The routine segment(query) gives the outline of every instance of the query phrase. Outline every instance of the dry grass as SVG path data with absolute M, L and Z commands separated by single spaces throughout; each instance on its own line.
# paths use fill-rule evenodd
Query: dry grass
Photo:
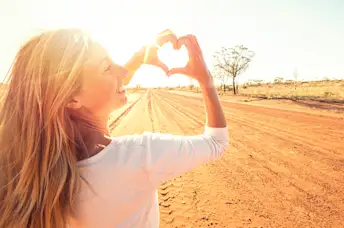
M 135 88 L 126 88 L 126 91 L 130 93 L 131 92 L 142 92 L 146 91 L 146 88 L 139 88 L 133 87 Z
M 316 100 L 335 101 L 344 102 L 344 80 L 326 80 L 322 81 L 300 82 L 296 83 L 293 82 L 288 82 L 277 84 L 271 83 L 244 85 L 239 86 L 239 94 L 242 95 L 252 97 L 258 97 L 270 99 L 276 99 L 280 98 L 289 99 L 305 99 Z M 191 89 L 187 86 L 182 87 L 168 88 L 169 89 L 187 91 L 199 92 L 199 89 L 195 87 Z M 220 95 L 232 95 L 232 90 L 223 94 L 222 89 L 219 88 Z
M 344 100 L 344 80 L 327 80 L 325 81 L 299 82 L 295 84 L 294 82 L 276 84 L 270 83 L 269 84 L 255 85 L 240 88 L 240 94 L 248 96 L 257 96 L 269 98 L 282 98 L 305 99 L 312 99 L 335 100 Z

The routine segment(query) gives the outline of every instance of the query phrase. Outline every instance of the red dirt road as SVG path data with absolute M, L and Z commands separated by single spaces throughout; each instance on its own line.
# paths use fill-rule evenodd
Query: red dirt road
M 224 156 L 219 160 L 197 168 L 162 185 L 159 190 L 161 227 L 325 227 L 344 227 L 344 118 L 306 113 L 234 103 L 222 102 L 229 128 L 230 144 Z M 147 131 L 189 135 L 203 133 L 205 116 L 201 98 L 184 96 L 163 91 L 150 90 L 131 106 L 131 110 L 110 123 L 113 137 Z

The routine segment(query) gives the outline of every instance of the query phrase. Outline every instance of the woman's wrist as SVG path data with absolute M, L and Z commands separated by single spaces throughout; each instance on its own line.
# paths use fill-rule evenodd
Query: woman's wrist
M 201 88 L 215 88 L 215 86 L 213 78 L 209 72 L 207 75 L 208 76 L 206 76 L 201 80 L 198 81 Z
M 134 54 L 125 65 L 124 67 L 129 71 L 132 72 L 134 72 L 138 70 L 144 62 L 145 51 L 146 47 L 142 47 L 139 51 Z
M 141 66 L 143 63 L 145 52 L 145 48 L 146 47 L 142 48 L 132 56 L 124 66 L 125 69 L 127 69 L 128 73 L 124 80 L 124 84 L 127 85 L 129 84 L 135 73 Z

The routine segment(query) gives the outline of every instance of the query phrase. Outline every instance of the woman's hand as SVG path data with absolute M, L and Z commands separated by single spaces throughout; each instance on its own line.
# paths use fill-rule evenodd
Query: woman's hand
M 201 86 L 209 87 L 213 87 L 213 82 L 212 77 L 207 67 L 204 59 L 203 54 L 199 45 L 197 39 L 194 35 L 187 35 L 185 36 L 179 37 L 175 46 L 176 49 L 180 49 L 183 45 L 188 49 L 189 60 L 186 66 L 181 68 L 174 68 L 168 71 L 168 75 L 177 74 L 183 74 L 188 76 L 197 80 Z
M 155 66 L 163 70 L 165 73 L 166 75 L 168 72 L 168 68 L 158 57 L 158 51 L 160 47 L 158 45 L 154 44 L 149 44 L 144 47 L 142 58 L 142 64 L 145 64 Z
M 158 67 L 164 71 L 167 74 L 169 70 L 167 66 L 159 59 L 158 54 L 159 49 L 165 44 L 169 42 L 170 42 L 176 47 L 177 42 L 177 38 L 175 34 L 172 31 L 168 30 L 164 30 L 164 31 L 158 34 L 155 40 L 155 43 L 151 43 L 146 45 L 138 52 L 138 56 L 141 60 L 141 63 L 144 64 L 152 65 Z
M 124 66 L 128 71 L 127 77 L 124 79 L 125 85 L 129 84 L 136 71 L 140 68 L 142 64 L 147 64 L 159 67 L 161 69 L 167 74 L 168 72 L 168 67 L 158 59 L 158 51 L 161 46 L 168 42 L 171 42 L 174 46 L 175 47 L 177 43 L 177 38 L 175 34 L 171 31 L 169 30 L 164 30 L 163 32 L 159 33 L 155 39 L 155 43 L 151 43 L 146 45 L 139 50 L 139 51 L 134 54 Z

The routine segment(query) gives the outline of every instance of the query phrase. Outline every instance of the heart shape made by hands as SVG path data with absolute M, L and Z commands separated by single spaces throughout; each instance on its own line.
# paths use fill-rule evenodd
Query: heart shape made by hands
M 172 44 L 173 43 L 169 42 L 165 44 L 158 50 L 158 56 L 159 60 L 167 66 L 169 70 L 173 68 L 181 67 L 185 67 L 187 64 L 189 60 L 188 51 L 184 45 L 179 49 L 175 49 Z

